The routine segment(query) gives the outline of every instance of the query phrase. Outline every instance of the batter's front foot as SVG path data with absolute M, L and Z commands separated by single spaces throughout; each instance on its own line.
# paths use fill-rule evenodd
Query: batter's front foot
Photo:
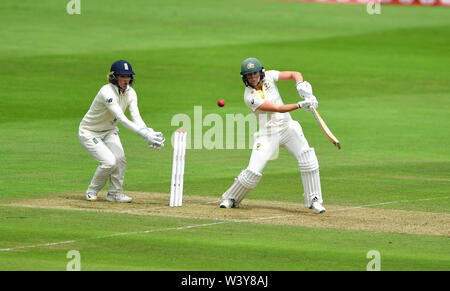
M 235 207 L 235 203 L 234 199 L 224 199 L 220 204 L 220 208 L 233 208 Z
M 90 192 L 86 194 L 86 200 L 91 201 L 97 201 L 98 198 L 97 193 L 94 193 Z
M 320 214 L 326 212 L 326 209 L 318 202 L 313 202 L 311 207 L 314 211 L 315 213 Z

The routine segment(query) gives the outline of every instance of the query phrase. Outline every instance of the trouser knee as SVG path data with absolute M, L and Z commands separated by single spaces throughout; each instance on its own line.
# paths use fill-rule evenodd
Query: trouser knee
M 110 173 L 112 173 L 118 166 L 119 161 L 115 157 L 101 163 L 100 168 L 104 171 Z

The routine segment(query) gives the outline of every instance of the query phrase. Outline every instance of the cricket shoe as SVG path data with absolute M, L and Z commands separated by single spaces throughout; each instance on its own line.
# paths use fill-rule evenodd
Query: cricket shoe
M 311 207 L 314 211 L 314 212 L 318 214 L 323 213 L 327 210 L 318 202 L 313 202 L 311 206 Z
M 128 203 L 132 201 L 132 198 L 122 193 L 116 194 L 112 194 L 108 193 L 106 197 L 106 200 L 112 202 L 117 202 Z
M 235 206 L 235 200 L 233 199 L 224 199 L 220 204 L 220 208 L 234 208 Z
M 97 193 L 87 193 L 86 196 L 86 200 L 91 201 L 97 201 L 97 197 L 98 199 Z

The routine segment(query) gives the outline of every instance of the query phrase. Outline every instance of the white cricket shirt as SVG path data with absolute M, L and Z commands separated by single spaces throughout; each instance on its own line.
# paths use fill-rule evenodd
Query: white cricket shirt
M 132 87 L 128 86 L 122 95 L 117 86 L 112 84 L 105 84 L 99 91 L 91 105 L 91 107 L 82 120 L 79 127 L 80 130 L 87 131 L 100 134 L 115 129 L 118 122 L 120 122 L 126 127 L 134 132 L 146 126 L 140 115 L 137 104 L 137 95 L 135 91 Z M 133 123 L 123 114 L 128 107 Z
M 257 117 L 259 125 L 259 132 L 266 134 L 274 134 L 285 128 L 292 119 L 289 113 L 269 112 L 261 111 L 257 109 L 267 100 L 278 105 L 284 105 L 275 82 L 278 82 L 279 71 L 274 70 L 266 71 L 263 83 L 262 90 L 257 90 L 250 87 L 246 87 L 244 95 L 244 100 L 247 106 Z

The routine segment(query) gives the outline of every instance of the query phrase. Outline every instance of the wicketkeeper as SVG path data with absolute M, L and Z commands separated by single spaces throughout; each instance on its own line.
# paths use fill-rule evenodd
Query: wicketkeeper
M 108 75 L 109 84 L 104 85 L 97 94 L 89 110 L 82 120 L 79 126 L 79 139 L 84 148 L 90 153 L 92 157 L 100 163 L 86 192 L 86 199 L 90 201 L 97 200 L 98 193 L 106 184 L 109 179 L 110 183 L 107 195 L 106 200 L 114 202 L 131 202 L 132 198 L 123 193 L 123 186 L 126 164 L 126 160 L 121 142 L 118 134 L 120 130 L 116 127 L 119 122 L 128 129 L 141 136 L 148 144 L 152 148 L 159 149 L 164 146 L 164 138 L 162 132 L 155 132 L 152 128 L 148 128 L 142 119 L 139 112 L 136 92 L 131 86 L 134 80 L 134 73 L 129 62 L 123 60 L 119 60 L 112 64 L 110 71 Z M 131 122 L 124 113 L 128 107 L 132 120 Z
M 314 149 L 310 147 L 303 133 L 302 128 L 298 122 L 292 119 L 288 112 L 302 108 L 308 111 L 312 111 L 312 107 L 317 108 L 318 102 L 312 91 L 312 87 L 308 82 L 303 80 L 301 73 L 293 71 L 280 71 L 272 70 L 266 72 L 258 59 L 248 58 L 241 63 L 241 76 L 245 86 L 244 100 L 247 106 L 257 117 L 259 124 L 259 130 L 255 134 L 255 139 L 248 167 L 239 174 L 232 185 L 222 196 L 221 208 L 228 208 L 237 207 L 248 193 L 257 186 L 262 176 L 262 171 L 267 163 L 281 146 L 294 155 L 298 162 L 304 191 L 305 208 L 313 209 L 316 213 L 324 213 L 325 209 L 323 205 L 318 161 Z M 305 100 L 294 104 L 283 104 L 276 81 L 294 80 L 299 94 Z

